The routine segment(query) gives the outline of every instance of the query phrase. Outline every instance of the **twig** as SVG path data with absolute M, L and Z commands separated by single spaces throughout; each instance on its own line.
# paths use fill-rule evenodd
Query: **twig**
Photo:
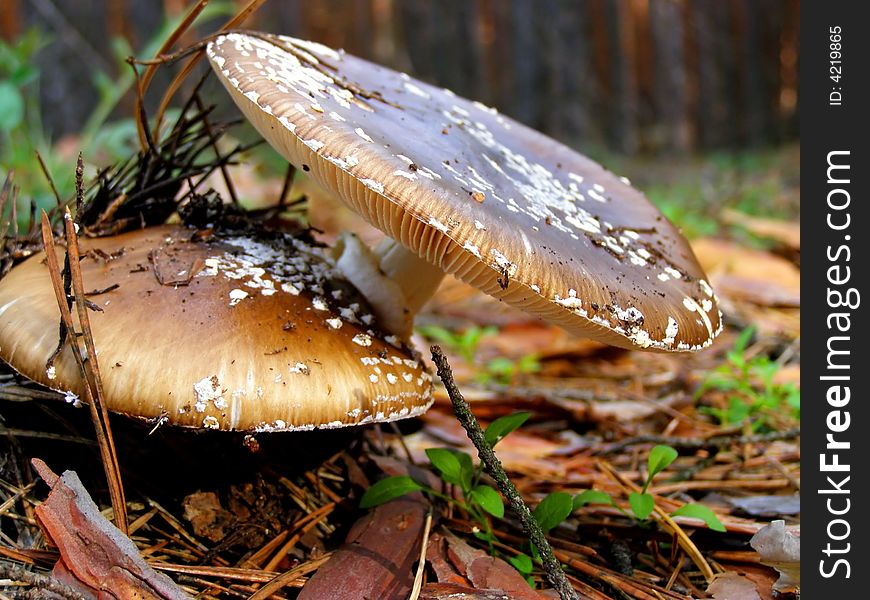
M 62 597 L 68 600 L 86 600 L 86 597 L 67 585 L 61 583 L 52 577 L 48 575 L 37 573 L 18 566 L 11 565 L 0 561 L 0 578 L 15 581 L 19 581 L 27 584 L 39 590 L 47 591 Z
M 410 594 L 408 600 L 418 600 L 420 595 L 423 583 L 423 578 L 425 570 L 426 558 L 429 540 L 429 536 L 433 518 L 431 508 L 427 514 L 423 534 L 423 538 L 421 544 L 420 558 L 415 576 L 414 583 Z
M 478 452 L 479 457 L 489 475 L 493 477 L 501 492 L 508 500 L 511 507 L 518 516 L 523 527 L 530 540 L 538 549 L 548 581 L 557 592 L 562 600 L 578 600 L 578 596 L 568 581 L 541 528 L 514 485 L 509 479 L 496 455 L 485 439 L 483 431 L 456 384 L 449 363 L 438 345 L 432 345 L 430 350 L 439 375 L 451 400 L 455 414 Z
M 328 553 L 302 564 L 276 577 L 248 598 L 251 600 L 265 600 L 271 597 L 277 592 L 290 585 L 299 583 L 298 580 L 306 574 L 322 566 L 326 561 L 332 557 L 332 553 Z
M 41 154 L 37 150 L 36 154 L 39 164 L 44 176 L 49 184 L 57 203 L 57 207 L 59 208 L 63 206 L 64 202 L 59 193 L 49 170 Z
M 223 160 L 221 152 L 218 147 L 217 138 L 213 132 L 206 113 L 206 108 L 203 104 L 198 92 L 193 95 L 197 108 L 204 113 L 202 121 L 204 130 L 210 141 L 220 166 L 219 167 L 226 187 L 234 206 L 239 206 L 239 202 L 232 179 L 229 174 L 226 163 Z
M 191 56 L 168 86 L 159 104 L 153 130 L 155 139 L 159 139 L 159 132 L 163 118 L 172 98 L 183 82 L 197 64 L 204 54 L 204 47 Z M 266 0 L 249 0 L 248 4 L 244 7 L 232 18 L 223 24 L 221 28 L 211 35 L 215 36 L 226 30 L 233 29 L 242 23 L 263 4 Z M 190 27 L 189 22 L 184 28 Z M 180 28 L 180 34 L 184 30 Z
M 86 352 L 84 356 L 76 335 L 67 336 L 81 379 L 93 422 L 107 480 L 113 509 L 116 516 L 115 523 L 119 530 L 127 535 L 126 507 L 118 462 L 107 414 L 102 397 L 102 385 L 96 365 L 96 354 L 84 300 L 75 227 L 68 209 L 64 217 L 67 234 L 68 261 L 73 271 L 71 276 L 79 317 L 85 340 Z M 54 243 L 53 233 L 47 214 L 42 211 L 42 234 L 47 262 L 61 317 L 61 331 L 75 332 L 68 296 L 62 281 Z
M 690 449 L 717 449 L 734 445 L 755 444 L 795 438 L 800 436 L 800 428 L 793 428 L 789 430 L 750 435 L 723 435 L 702 439 L 656 435 L 642 435 L 629 438 L 608 446 L 604 449 L 594 452 L 598 454 L 610 454 L 618 452 L 631 445 L 648 444 L 664 444 L 675 448 Z
M 296 171 L 295 167 L 292 163 L 288 163 L 288 167 L 284 179 L 281 192 L 280 193 L 278 206 L 283 208 L 286 204 L 287 198 L 292 187 L 294 178 Z

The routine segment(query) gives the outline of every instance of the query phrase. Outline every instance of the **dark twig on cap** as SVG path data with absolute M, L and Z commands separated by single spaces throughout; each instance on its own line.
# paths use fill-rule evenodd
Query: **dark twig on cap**
M 568 581 L 559 562 L 555 557 L 543 531 L 513 484 L 508 477 L 495 453 L 485 439 L 484 433 L 466 401 L 455 383 L 450 365 L 438 345 L 433 345 L 430 349 L 439 375 L 451 400 L 455 414 L 472 442 L 478 451 L 478 455 L 488 474 L 492 477 L 518 517 L 526 534 L 539 551 L 548 581 L 557 592 L 562 600 L 575 600 L 579 598 Z

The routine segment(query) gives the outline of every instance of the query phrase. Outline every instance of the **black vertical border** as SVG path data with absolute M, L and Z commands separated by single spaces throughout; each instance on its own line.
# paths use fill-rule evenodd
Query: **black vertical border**
M 802 458 L 801 573 L 803 597 L 811 600 L 868 597 L 866 580 L 868 551 L 868 485 L 870 478 L 870 422 L 866 376 L 870 371 L 870 344 L 865 313 L 870 309 L 870 292 L 866 284 L 870 267 L 870 217 L 867 209 L 870 174 L 867 137 L 870 133 L 870 102 L 867 81 L 870 64 L 870 21 L 865 19 L 867 3 L 846 0 L 812 0 L 801 3 L 800 92 L 802 231 Z M 841 27 L 842 77 L 839 82 L 831 79 L 831 28 Z M 828 183 L 828 153 L 848 150 L 834 160 L 849 163 L 848 183 Z M 861 295 L 857 308 L 830 307 L 829 292 L 838 290 L 845 294 L 852 287 Z M 830 336 L 849 336 L 834 342 L 834 347 L 851 353 L 837 356 L 837 362 L 850 364 L 850 368 L 833 371 L 827 367 Z M 850 387 L 850 402 L 842 406 L 832 406 L 827 395 L 831 386 L 838 384 Z M 828 205 L 828 196 L 834 188 L 848 191 L 848 207 L 834 212 Z M 848 313 L 848 333 L 829 328 L 830 313 Z M 822 472 L 822 454 L 829 464 L 837 453 L 839 463 L 850 465 L 850 472 Z M 829 432 L 837 442 L 849 442 L 849 449 L 826 449 Z M 848 228 L 836 231 L 828 224 L 829 213 L 835 225 L 843 225 L 846 212 L 850 219 Z M 829 95 L 836 90 L 842 93 L 842 104 L 832 107 Z M 828 277 L 843 278 L 849 266 L 850 281 L 839 285 L 832 284 Z M 842 205 L 847 197 L 840 191 L 832 194 L 833 204 Z M 823 380 L 823 376 L 848 374 L 849 381 Z M 848 411 L 849 427 L 844 431 L 832 432 L 830 426 L 842 429 Z M 834 404 L 846 394 L 843 389 L 833 396 Z M 845 170 L 840 170 L 831 173 L 842 180 Z M 831 259 L 843 245 L 850 248 Z M 838 487 L 848 493 L 829 493 Z M 833 265 L 840 265 L 839 271 L 828 271 Z M 831 514 L 849 507 L 843 515 Z

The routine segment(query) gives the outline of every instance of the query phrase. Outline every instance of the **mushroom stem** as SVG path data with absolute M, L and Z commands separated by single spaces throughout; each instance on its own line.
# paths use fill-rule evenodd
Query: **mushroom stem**
M 379 323 L 387 330 L 407 341 L 412 333 L 414 317 L 425 302 L 433 295 L 444 275 L 442 271 L 390 239 L 384 240 L 374 252 L 352 234 L 344 234 L 336 245 L 336 266 L 349 281 L 366 297 Z
M 379 265 L 381 271 L 401 288 L 405 298 L 405 306 L 410 311 L 411 319 L 434 294 L 445 275 L 444 271 L 392 239 L 386 238 L 378 246 L 375 251 L 380 260 Z

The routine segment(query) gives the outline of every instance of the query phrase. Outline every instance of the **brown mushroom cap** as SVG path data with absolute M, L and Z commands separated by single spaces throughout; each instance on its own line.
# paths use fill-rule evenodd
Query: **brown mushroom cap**
M 674 351 L 695 350 L 709 345 L 723 327 L 716 299 L 687 242 L 642 194 L 627 182 L 571 149 L 484 106 L 402 74 L 312 42 L 254 32 L 223 34 L 207 46 L 212 65 L 240 108 L 270 144 L 297 167 L 301 167 L 377 227 L 421 257 L 483 291 L 574 332 L 618 346 Z
M 191 230 L 163 225 L 109 238 L 80 240 L 84 289 L 99 290 L 117 284 L 118 288 L 90 297 L 103 311 L 91 313 L 90 318 L 109 410 L 146 418 L 160 418 L 177 425 L 232 430 L 298 430 L 335 427 L 398 419 L 421 414 L 431 403 L 431 378 L 422 363 L 394 339 L 379 333 L 365 307 L 317 250 L 294 238 L 257 239 L 240 235 L 193 242 Z M 57 344 L 59 313 L 44 258 L 35 255 L 11 271 L 0 283 L 0 356 L 23 374 L 47 386 L 81 396 L 80 378 L 69 347 L 55 360 L 53 372 L 46 372 L 46 362 Z

